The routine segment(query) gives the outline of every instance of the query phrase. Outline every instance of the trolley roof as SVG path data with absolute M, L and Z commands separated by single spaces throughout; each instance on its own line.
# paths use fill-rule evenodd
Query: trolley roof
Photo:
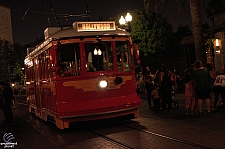
M 34 48 L 28 48 L 27 51 L 27 55 L 25 59 L 26 60 L 29 56 L 33 56 L 36 52 L 40 51 L 41 49 L 47 45 L 52 41 L 57 40 L 69 38 L 78 38 L 93 37 L 112 36 L 130 36 L 130 33 L 129 33 L 122 29 L 118 28 L 116 28 L 115 23 L 114 21 L 99 21 L 91 22 L 87 21 L 89 22 L 75 22 L 71 25 L 73 26 L 65 27 L 52 27 L 48 28 L 44 31 L 45 39 L 42 43 L 38 45 Z
M 115 36 L 130 36 L 130 34 L 122 29 L 116 28 L 115 23 L 116 22 L 108 21 L 101 22 L 103 21 L 99 21 L 97 22 L 74 22 L 72 26 L 68 27 L 60 28 L 61 27 L 56 28 L 47 28 L 45 31 L 45 39 L 50 38 L 51 38 L 54 40 L 60 39 L 62 38 L 81 37 L 100 36 L 114 35 Z M 52 31 L 50 30 L 52 29 Z

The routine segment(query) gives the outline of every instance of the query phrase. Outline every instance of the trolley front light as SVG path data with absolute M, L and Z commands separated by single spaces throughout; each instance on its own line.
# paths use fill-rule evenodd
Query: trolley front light
M 108 82 L 106 80 L 103 80 L 99 81 L 99 87 L 102 88 L 106 88 L 108 86 Z

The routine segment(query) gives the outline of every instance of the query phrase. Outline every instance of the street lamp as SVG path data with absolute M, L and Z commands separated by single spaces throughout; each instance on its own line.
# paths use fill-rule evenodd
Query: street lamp
M 126 23 L 126 21 L 124 17 L 122 15 L 119 21 L 120 25 L 125 25 Z
M 131 22 L 132 21 L 132 17 L 129 12 L 128 12 L 125 18 L 126 22 Z
M 120 25 L 125 26 L 125 30 L 129 32 L 131 31 L 130 22 L 132 21 L 132 17 L 129 12 L 128 12 L 126 16 L 125 15 L 125 19 L 122 15 L 119 21 Z
M 220 46 L 219 39 L 217 37 L 215 41 L 216 45 L 215 43 L 216 47 L 216 54 L 220 54 Z

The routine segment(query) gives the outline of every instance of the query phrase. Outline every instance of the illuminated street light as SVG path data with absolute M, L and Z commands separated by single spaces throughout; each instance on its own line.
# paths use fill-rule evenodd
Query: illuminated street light
M 126 23 L 126 21 L 124 17 L 122 15 L 119 21 L 120 25 L 125 25 Z
M 129 32 L 131 31 L 130 22 L 132 21 L 132 17 L 129 12 L 128 12 L 126 16 L 125 15 L 125 19 L 122 15 L 121 18 L 120 17 L 119 22 L 121 26 L 125 26 L 125 30 Z
M 126 22 L 131 22 L 132 21 L 132 17 L 129 12 L 128 12 L 125 18 Z
M 216 47 L 219 48 L 219 41 L 220 40 L 216 39 Z

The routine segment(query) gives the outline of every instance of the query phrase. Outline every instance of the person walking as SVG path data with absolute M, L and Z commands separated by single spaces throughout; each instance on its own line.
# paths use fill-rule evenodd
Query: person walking
M 158 68 L 155 72 L 154 77 L 153 75 L 154 84 L 158 85 L 159 87 L 160 78 L 160 74 L 158 70 Z
M 213 88 L 215 80 L 217 75 L 216 74 L 215 67 L 212 67 L 210 71 L 211 78 L 211 82 L 212 88 Z M 212 90 L 212 96 L 214 94 L 214 90 Z
M 224 66 L 222 69 L 222 72 L 216 76 L 213 86 L 214 95 L 215 97 L 213 105 L 213 111 L 217 111 L 217 104 L 219 97 L 220 94 L 223 105 L 223 110 L 225 110 L 224 103 L 225 105 L 225 77 Z
M 210 74 L 213 81 L 214 82 L 216 78 L 216 72 L 214 67 L 212 67 L 210 71 Z
M 1 101 L 2 105 L 1 107 L 4 114 L 5 120 L 4 125 L 6 125 L 6 126 L 11 124 L 13 120 L 13 114 L 11 108 L 11 104 L 13 97 L 13 92 L 9 84 L 7 83 L 2 82 L 4 81 L 0 81 L 0 89 L 2 90 L 2 94 Z
M 210 105 L 211 83 L 211 77 L 210 73 L 208 69 L 204 67 L 202 67 L 202 62 L 200 60 L 196 60 L 194 64 L 194 70 L 192 74 L 192 75 L 194 82 L 196 92 L 198 103 L 199 112 L 199 116 L 202 116 L 203 109 L 202 111 L 203 100 L 205 100 L 206 104 L 206 108 L 207 108 L 208 115 L 211 115 Z
M 152 98 L 154 105 L 154 111 L 159 111 L 160 109 L 160 95 L 159 88 L 158 84 L 154 84 L 152 92 L 151 91 Z
M 143 72 L 139 72 L 138 76 L 137 74 L 136 83 L 136 89 L 137 93 L 139 93 L 143 91 L 144 91 L 144 77 L 142 73 Z
M 194 115 L 195 110 L 197 103 L 196 105 L 197 101 L 195 91 L 192 78 L 190 71 L 187 69 L 183 72 L 185 73 L 184 75 L 185 91 L 185 101 L 186 113 L 188 116 L 191 109 L 191 114 Z
M 172 100 L 171 96 L 172 88 L 172 82 L 170 80 L 171 76 L 171 72 L 168 69 L 166 65 L 162 65 L 161 68 L 162 70 L 160 74 L 160 89 L 162 101 L 162 110 L 166 112 L 166 105 L 168 102 L 168 110 L 171 111 L 172 111 Z
M 149 67 L 146 67 L 146 72 L 145 77 L 144 81 L 145 79 L 145 87 L 147 91 L 147 99 L 150 111 L 151 109 L 152 111 L 151 100 L 151 93 L 153 89 L 154 82 L 153 81 L 153 75 L 152 75 Z

